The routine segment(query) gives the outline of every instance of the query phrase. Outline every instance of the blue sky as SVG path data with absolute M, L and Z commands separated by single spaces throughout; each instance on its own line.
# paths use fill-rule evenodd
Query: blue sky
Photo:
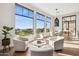
M 16 30 L 17 28 L 21 29 L 25 29 L 29 28 L 33 29 L 33 19 L 29 18 L 16 15 L 16 16 L 15 20 L 16 18 L 15 22 L 15 26 Z M 42 21 L 36 20 L 36 28 L 44 28 L 44 22 Z M 47 23 L 47 28 L 51 27 L 50 26 L 50 23 Z
M 25 29 L 28 28 L 32 28 L 33 30 L 33 19 L 25 17 L 23 17 L 16 15 L 15 28 Z M 44 28 L 44 22 L 42 21 L 37 20 L 36 23 L 36 27 L 39 28 Z
M 29 28 L 33 28 L 33 19 L 28 18 L 24 17 L 23 17 L 16 15 L 15 27 L 17 28 L 24 29 Z

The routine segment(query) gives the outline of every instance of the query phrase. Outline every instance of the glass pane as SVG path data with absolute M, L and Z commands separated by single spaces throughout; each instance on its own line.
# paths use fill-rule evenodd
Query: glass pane
M 47 28 L 50 28 L 50 23 L 47 22 Z
M 46 31 L 49 32 L 50 28 L 50 23 L 48 22 L 46 22 Z
M 49 32 L 50 30 L 51 18 L 50 17 L 46 17 L 46 31 Z
M 70 21 L 70 17 L 67 17 L 66 20 L 69 21 Z
M 42 15 L 40 15 L 40 19 L 44 20 L 44 16 Z
M 17 35 L 24 35 L 22 36 L 26 35 L 33 34 L 33 19 L 29 18 L 16 15 L 15 26 L 16 31 L 15 29 L 15 31 Z
M 66 18 L 63 18 L 63 21 L 66 21 Z
M 37 20 L 38 19 L 44 20 L 44 16 L 38 13 L 36 15 Z
M 52 19 L 48 17 L 47 16 L 46 21 L 50 22 L 51 20 Z
M 23 8 L 23 14 L 24 16 L 28 16 L 28 9 Z
M 70 22 L 69 25 L 69 30 L 75 37 L 75 22 Z
M 75 18 L 77 17 L 73 16 L 72 15 L 71 20 L 75 20 Z
M 16 14 L 18 14 L 22 15 L 22 7 L 21 7 L 17 5 L 16 6 Z
M 28 13 L 29 11 L 28 15 L 29 14 L 28 16 L 33 18 L 33 11 L 29 10 Z
M 36 20 L 36 24 L 37 32 L 38 33 L 44 32 L 44 21 Z
M 36 19 L 40 19 L 40 16 L 37 12 L 36 17 Z

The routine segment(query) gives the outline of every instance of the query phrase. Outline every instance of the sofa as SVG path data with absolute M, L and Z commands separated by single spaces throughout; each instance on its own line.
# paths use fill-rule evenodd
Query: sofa
M 41 48 L 36 47 L 32 47 L 30 48 L 31 54 L 31 56 L 53 56 L 53 47 L 52 46 L 49 46 Z

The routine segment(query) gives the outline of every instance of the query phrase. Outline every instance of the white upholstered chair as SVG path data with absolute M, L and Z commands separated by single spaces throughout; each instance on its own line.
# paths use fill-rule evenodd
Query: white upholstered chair
M 26 51 L 26 50 L 28 47 L 28 45 L 26 41 L 19 40 L 17 39 L 13 39 L 13 42 L 15 51 Z
M 64 39 L 60 39 L 54 42 L 54 50 L 62 50 L 64 45 Z

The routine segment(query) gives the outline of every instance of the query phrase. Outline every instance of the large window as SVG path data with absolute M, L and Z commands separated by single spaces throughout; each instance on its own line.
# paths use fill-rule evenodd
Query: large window
M 50 17 L 46 17 L 46 32 L 49 32 L 50 30 L 51 22 L 51 18 Z
M 16 4 L 14 5 L 16 5 L 15 10 L 16 10 L 16 14 L 15 17 L 16 15 L 15 26 L 15 33 L 18 35 L 22 35 L 20 36 L 24 35 L 22 36 L 26 35 L 33 34 L 33 11 L 20 5 Z
M 35 23 L 33 20 L 34 20 L 34 11 L 25 7 L 18 4 L 15 4 L 15 12 L 16 10 L 15 15 L 15 20 L 16 18 L 15 23 L 15 31 L 16 35 L 25 36 L 26 35 L 33 34 L 33 32 L 35 29 L 36 27 L 36 33 L 43 33 L 44 32 L 44 28 L 46 28 L 46 31 L 49 32 L 50 30 L 51 20 L 50 22 L 51 18 L 50 17 L 46 17 L 46 24 L 45 21 L 45 15 L 42 14 L 38 12 L 36 12 L 36 17 L 35 15 L 36 18 L 35 19 L 36 21 L 35 27 L 36 26 L 35 28 L 33 24 Z M 46 27 L 43 26 L 47 25 L 46 26 Z
M 44 32 L 44 15 L 40 14 L 41 13 L 36 13 L 36 29 L 37 33 L 41 33 Z

